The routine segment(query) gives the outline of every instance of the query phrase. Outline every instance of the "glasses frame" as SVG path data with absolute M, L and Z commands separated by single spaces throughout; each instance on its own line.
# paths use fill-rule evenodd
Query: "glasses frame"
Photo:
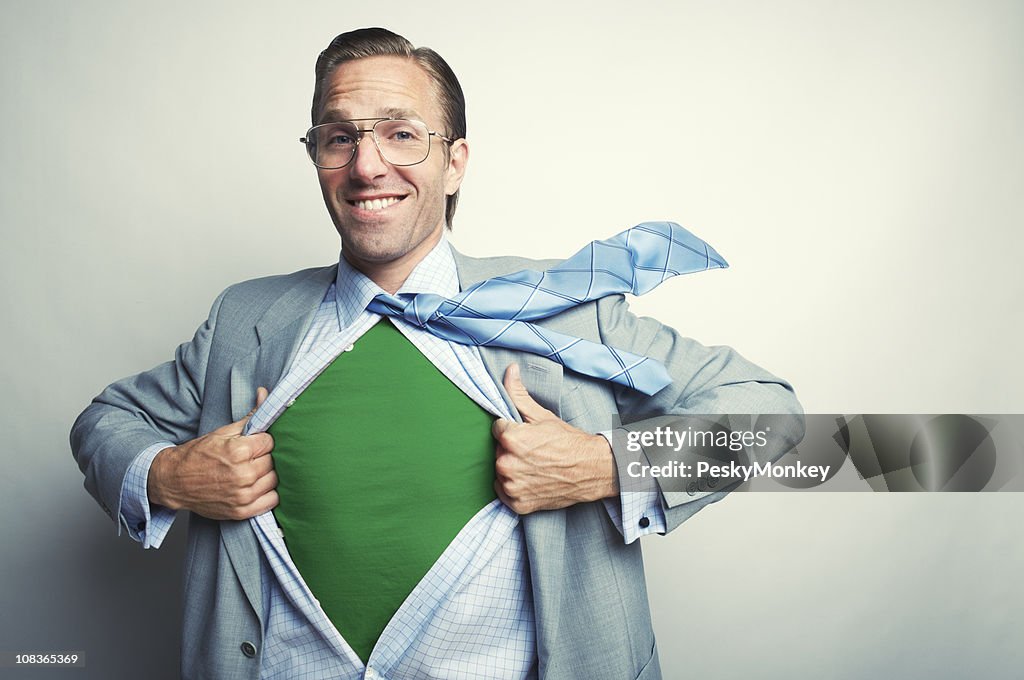
M 405 118 L 383 117 L 385 118 L 364 118 L 333 121 L 312 126 L 299 141 L 305 145 L 308 159 L 318 168 L 331 170 L 344 168 L 351 164 L 356 157 L 359 145 L 369 133 L 382 160 L 395 167 L 410 167 L 425 162 L 429 156 L 432 145 L 428 141 L 427 152 L 423 159 L 414 163 L 401 164 L 390 161 L 382 148 L 375 131 L 377 124 L 387 121 L 405 120 L 421 124 L 427 129 L 428 137 L 435 137 L 451 145 L 455 140 L 429 128 L 424 121 L 410 118 Z M 369 128 L 356 127 L 355 131 L 358 136 L 352 148 L 352 153 L 348 161 L 341 165 L 335 166 L 326 166 L 318 164 L 313 158 L 311 150 L 315 145 L 310 140 L 315 129 L 329 125 L 334 125 L 344 123 L 364 123 L 373 120 L 373 125 Z

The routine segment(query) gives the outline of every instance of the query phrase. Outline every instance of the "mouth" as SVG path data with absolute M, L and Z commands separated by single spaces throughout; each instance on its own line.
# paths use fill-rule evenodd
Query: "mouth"
M 372 211 L 377 211 L 385 209 L 403 200 L 406 196 L 387 196 L 370 199 L 346 200 L 348 204 L 361 210 Z

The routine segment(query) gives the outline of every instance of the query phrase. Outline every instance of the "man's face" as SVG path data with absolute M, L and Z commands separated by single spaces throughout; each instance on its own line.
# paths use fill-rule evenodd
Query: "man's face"
M 469 152 L 464 140 L 457 140 L 446 155 L 442 140 L 432 138 L 428 158 L 420 164 L 403 167 L 392 166 L 382 158 L 369 133 L 365 133 L 349 166 L 334 170 L 319 169 L 318 174 L 324 200 L 342 240 L 342 251 L 348 261 L 372 278 L 376 272 L 402 270 L 407 274 L 439 241 L 444 227 L 446 197 L 458 190 Z M 365 58 L 343 64 L 336 69 L 324 86 L 317 123 L 356 119 L 398 117 L 422 120 L 430 128 L 448 136 L 430 76 L 413 60 L 391 56 Z M 364 128 L 372 127 L 372 121 L 358 124 Z

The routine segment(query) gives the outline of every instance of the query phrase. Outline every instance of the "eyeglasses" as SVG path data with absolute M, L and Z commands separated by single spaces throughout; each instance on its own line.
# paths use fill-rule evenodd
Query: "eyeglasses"
M 304 144 L 311 160 L 320 169 L 339 169 L 349 164 L 354 158 L 359 144 L 367 132 L 372 133 L 372 138 L 383 159 L 393 166 L 411 166 L 425 161 L 429 154 L 431 137 L 435 136 L 450 144 L 453 140 L 427 128 L 426 124 L 420 121 L 403 119 L 380 119 L 370 118 L 327 123 L 311 127 L 299 141 Z M 371 128 L 359 128 L 356 123 L 374 122 Z

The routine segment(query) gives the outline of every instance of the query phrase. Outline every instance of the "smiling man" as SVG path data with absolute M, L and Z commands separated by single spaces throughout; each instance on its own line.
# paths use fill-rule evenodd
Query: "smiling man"
M 415 267 L 440 241 L 445 224 L 445 198 L 457 192 L 468 161 L 468 146 L 463 136 L 453 140 L 429 128 L 440 128 L 445 122 L 435 85 L 419 63 L 402 57 L 380 56 L 351 61 L 333 71 L 316 95 L 314 118 L 319 124 L 309 131 L 309 148 L 313 151 L 324 199 L 342 241 L 344 258 L 386 290 L 394 293 Z M 361 150 L 358 144 L 361 133 L 372 132 Z M 434 140 L 439 148 L 430 155 Z M 362 130 L 357 124 L 372 126 Z
M 618 474 L 631 458 L 606 435 L 613 418 L 690 413 L 794 413 L 800 410 L 788 385 L 726 348 L 707 348 L 651 320 L 631 316 L 620 294 L 585 300 L 528 328 L 531 338 L 553 330 L 577 338 L 567 345 L 637 360 L 609 377 L 561 355 L 476 335 L 436 310 L 483 280 L 552 265 L 510 257 L 479 260 L 458 254 L 446 239 L 469 158 L 463 92 L 442 57 L 384 29 L 363 29 L 338 36 L 317 60 L 311 127 L 301 140 L 317 170 L 325 204 L 341 239 L 341 258 L 330 266 L 233 285 L 216 299 L 207 321 L 168 363 L 111 385 L 81 414 L 72 431 L 72 446 L 90 491 L 114 520 L 147 547 L 159 547 L 178 510 L 189 512 L 182 673 L 186 678 L 593 678 L 659 678 L 660 672 L 645 588 L 638 537 L 671 530 L 724 492 L 668 493 L 656 486 L 630 491 L 620 488 Z M 654 361 L 667 379 L 646 390 L 636 366 Z M 499 302 L 515 294 L 495 283 Z

